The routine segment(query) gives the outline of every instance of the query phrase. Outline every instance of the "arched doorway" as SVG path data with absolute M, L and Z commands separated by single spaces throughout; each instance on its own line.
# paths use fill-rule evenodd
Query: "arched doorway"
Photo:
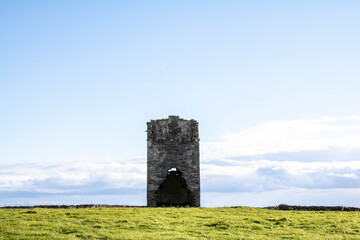
M 182 176 L 182 174 L 179 170 L 175 168 L 168 169 L 168 174 L 163 183 L 159 187 L 157 193 L 156 202 L 156 206 L 193 206 L 193 201 L 192 194 L 188 188 L 185 180 Z

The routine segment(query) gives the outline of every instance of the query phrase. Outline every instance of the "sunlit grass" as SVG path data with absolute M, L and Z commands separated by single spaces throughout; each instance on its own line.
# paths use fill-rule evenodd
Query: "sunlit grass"
M 0 239 L 360 239 L 360 212 L 335 212 L 281 211 L 260 209 L 245 207 L 238 208 L 100 208 L 70 209 L 45 209 L 41 208 L 23 209 L 0 209 Z

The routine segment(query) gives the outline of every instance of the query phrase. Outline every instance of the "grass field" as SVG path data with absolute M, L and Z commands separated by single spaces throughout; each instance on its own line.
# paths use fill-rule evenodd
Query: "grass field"
M 309 239 L 360 239 L 360 212 L 336 212 L 320 211 L 316 212 L 302 211 L 282 211 L 259 209 L 246 207 L 228 208 L 131 208 L 124 208 L 46 209 L 42 208 L 18 209 L 0 209 L 0 239 Z

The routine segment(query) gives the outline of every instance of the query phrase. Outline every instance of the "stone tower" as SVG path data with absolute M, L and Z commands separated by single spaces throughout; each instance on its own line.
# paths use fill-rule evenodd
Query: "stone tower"
M 200 207 L 200 184 L 199 161 L 199 148 L 198 125 L 197 121 L 193 120 L 186 120 L 182 119 L 177 116 L 170 116 L 167 119 L 153 120 L 147 123 L 147 206 L 151 207 L 162 206 L 189 206 Z

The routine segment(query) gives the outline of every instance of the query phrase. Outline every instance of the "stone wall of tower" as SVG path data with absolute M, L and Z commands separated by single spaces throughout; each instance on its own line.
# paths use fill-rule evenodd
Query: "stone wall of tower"
M 199 146 L 198 123 L 194 120 L 186 120 L 182 119 L 177 116 L 170 116 L 167 119 L 153 120 L 147 123 L 147 205 L 151 207 L 159 206 L 159 186 L 164 183 L 165 179 L 169 176 L 171 169 L 176 169 L 186 182 L 187 192 L 191 194 L 191 202 L 187 205 L 198 207 L 200 206 L 200 182 L 199 159 Z M 176 202 L 172 205 L 176 206 Z

